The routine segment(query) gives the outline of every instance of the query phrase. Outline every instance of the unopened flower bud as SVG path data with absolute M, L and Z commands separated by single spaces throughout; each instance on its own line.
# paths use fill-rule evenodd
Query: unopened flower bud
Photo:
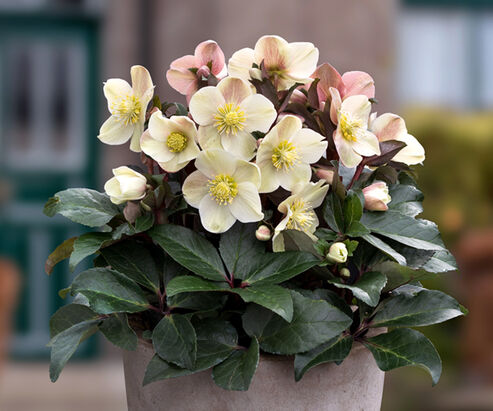
M 262 73 L 260 69 L 256 68 L 251 68 L 249 71 L 250 76 L 253 80 L 254 79 L 262 81 Z
M 197 71 L 197 76 L 206 78 L 210 76 L 211 73 L 209 67 L 206 65 L 202 65 Z
M 320 168 L 315 171 L 316 176 L 320 179 L 326 180 L 329 184 L 332 184 L 333 181 L 334 171 Z
M 113 169 L 114 177 L 107 181 L 104 187 L 106 193 L 110 196 L 110 200 L 115 204 L 121 204 L 127 201 L 134 200 L 139 200 L 145 197 L 147 188 L 147 182 L 146 177 L 126 166 L 124 166 Z
M 349 269 L 344 267 L 345 268 L 342 268 L 339 272 L 341 276 L 341 277 L 345 278 L 349 278 L 351 275 L 351 274 Z
M 266 225 L 262 225 L 257 229 L 255 234 L 257 239 L 261 241 L 266 241 L 270 240 L 271 236 L 271 231 Z
M 290 103 L 294 103 L 305 104 L 307 101 L 307 97 L 303 92 L 298 89 L 295 89 L 292 94 L 289 101 Z
M 364 206 L 367 210 L 374 211 L 384 211 L 388 210 L 387 204 L 391 201 L 391 197 L 389 193 L 388 187 L 386 183 L 382 181 L 378 181 L 363 189 L 364 199 L 365 201 Z
M 348 252 L 345 244 L 341 242 L 336 242 L 331 245 L 327 254 L 326 257 L 329 262 L 336 263 L 343 263 L 347 261 Z

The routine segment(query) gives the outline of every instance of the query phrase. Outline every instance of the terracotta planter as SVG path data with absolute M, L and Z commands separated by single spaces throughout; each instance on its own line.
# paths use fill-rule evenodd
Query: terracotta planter
M 341 365 L 329 364 L 320 365 L 307 372 L 300 382 L 294 382 L 293 360 L 288 358 L 262 356 L 249 390 L 245 392 L 230 392 L 216 386 L 212 379 L 210 370 L 187 376 L 160 381 L 141 387 L 146 366 L 153 355 L 152 346 L 140 342 L 138 349 L 134 352 L 125 351 L 123 356 L 128 406 L 128 411 L 203 411 L 291 411 L 317 411 L 321 410 L 344 411 L 358 410 L 373 411 L 380 410 L 384 381 L 384 373 L 379 370 L 371 354 L 362 345 L 355 343 L 351 353 Z

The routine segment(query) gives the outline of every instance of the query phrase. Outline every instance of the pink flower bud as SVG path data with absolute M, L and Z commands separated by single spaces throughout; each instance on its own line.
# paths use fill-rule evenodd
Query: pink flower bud
M 209 67 L 206 65 L 202 65 L 197 71 L 197 75 L 198 77 L 202 77 L 207 78 L 211 73 Z
M 365 188 L 361 191 L 363 191 L 365 201 L 364 206 L 367 210 L 374 211 L 384 211 L 388 210 L 387 204 L 391 201 L 391 197 L 389 194 L 388 187 L 386 183 L 381 181 L 378 181 Z
M 266 241 L 270 240 L 271 236 L 271 231 L 266 225 L 262 225 L 257 229 L 255 234 L 257 239 L 261 241 Z
M 315 171 L 316 176 L 320 179 L 322 180 L 326 180 L 329 184 L 332 184 L 334 173 L 334 171 L 326 169 L 322 169 L 320 168 Z

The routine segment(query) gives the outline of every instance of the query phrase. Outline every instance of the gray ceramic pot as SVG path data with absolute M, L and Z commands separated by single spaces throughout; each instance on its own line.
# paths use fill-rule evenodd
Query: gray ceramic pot
M 258 368 L 248 391 L 244 392 L 227 391 L 215 385 L 212 379 L 210 370 L 187 376 L 155 382 L 142 388 L 142 382 L 146 366 L 154 354 L 151 346 L 141 342 L 135 352 L 125 351 L 123 356 L 128 406 L 128 411 L 278 411 L 316 411 L 321 410 L 344 411 L 375 411 L 380 410 L 384 381 L 384 373 L 379 370 L 370 352 L 358 343 L 354 344 L 350 355 L 338 366 L 332 363 L 319 365 L 306 373 L 300 382 L 295 383 L 292 358 L 261 356 Z

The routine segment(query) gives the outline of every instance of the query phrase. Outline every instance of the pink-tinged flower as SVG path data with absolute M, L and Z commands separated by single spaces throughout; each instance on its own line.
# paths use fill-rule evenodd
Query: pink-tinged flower
M 374 211 L 384 211 L 388 210 L 387 204 L 391 201 L 391 197 L 389 193 L 388 187 L 386 183 L 382 181 L 378 181 L 362 189 L 365 201 L 364 206 L 367 210 Z
M 225 63 L 225 58 L 222 50 L 215 41 L 209 40 L 201 43 L 197 46 L 193 55 L 187 55 L 174 60 L 166 74 L 167 80 L 171 87 L 189 98 L 198 88 L 199 80 L 203 77 L 207 78 L 211 74 L 220 80 L 227 75 L 227 69 Z
M 395 155 L 392 160 L 410 165 L 418 164 L 423 162 L 425 158 L 425 151 L 423 147 L 416 138 L 408 133 L 404 120 L 400 116 L 390 113 L 386 113 L 377 117 L 375 116 L 370 117 L 370 129 L 377 137 L 379 141 L 397 140 L 406 143 L 406 146 Z
M 371 104 L 366 96 L 362 95 L 351 96 L 342 101 L 341 106 L 337 113 L 337 128 L 334 133 L 334 142 L 341 161 L 346 167 L 351 168 L 357 166 L 362 160 L 362 156 L 367 157 L 380 154 L 379 142 L 376 136 L 368 130 L 368 124 L 371 108 Z
M 251 75 L 250 69 L 254 63 L 258 66 L 263 62 L 268 73 L 276 83 L 278 90 L 283 90 L 287 89 L 297 82 L 306 83 L 315 69 L 318 60 L 319 52 L 317 48 L 311 43 L 307 42 L 299 42 L 289 43 L 280 36 L 262 36 L 257 42 L 254 49 L 248 48 L 244 48 L 234 53 L 228 63 L 228 70 L 231 76 L 238 77 L 248 81 Z
M 375 98 L 375 88 L 373 78 L 367 73 L 359 71 L 354 71 L 346 72 L 341 76 L 337 70 L 328 63 L 324 63 L 317 68 L 315 72 L 310 77 L 319 79 L 317 86 L 317 92 L 320 108 L 323 110 L 325 104 L 330 95 L 331 99 L 331 118 L 334 123 L 337 119 L 337 111 L 340 107 L 342 101 L 346 98 L 355 95 L 363 95 L 369 98 Z

